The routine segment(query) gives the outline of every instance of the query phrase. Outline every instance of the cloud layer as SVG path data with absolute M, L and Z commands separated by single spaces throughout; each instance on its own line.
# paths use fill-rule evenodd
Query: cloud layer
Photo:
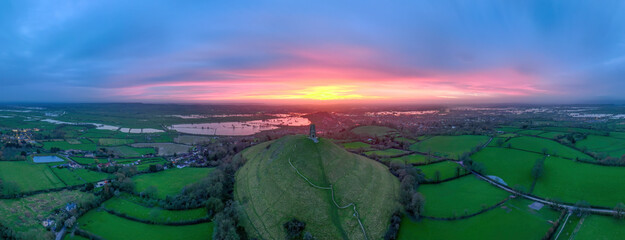
M 232 101 L 243 102 L 290 102 L 322 100 L 333 101 L 474 102 L 577 102 L 600 100 L 625 100 L 621 89 L 625 88 L 625 10 L 623 2 L 563 1 L 396 1 L 390 2 L 368 1 L 243 1 L 216 3 L 209 1 L 174 1 L 167 3 L 152 1 L 4 1 L 0 6 L 0 101 L 89 101 L 198 102 Z

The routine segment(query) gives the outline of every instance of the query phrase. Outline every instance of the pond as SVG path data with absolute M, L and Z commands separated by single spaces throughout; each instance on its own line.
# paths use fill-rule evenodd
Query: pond
M 38 163 L 47 163 L 58 162 L 62 162 L 65 160 L 57 156 L 34 156 L 33 158 L 33 162 Z
M 258 120 L 239 122 L 202 123 L 196 124 L 178 124 L 170 126 L 169 129 L 184 133 L 192 134 L 205 135 L 239 136 L 252 135 L 262 131 L 276 129 L 282 126 L 305 126 L 310 124 L 310 122 L 307 118 L 299 117 L 281 117 L 283 118 L 278 118 L 262 120 Z

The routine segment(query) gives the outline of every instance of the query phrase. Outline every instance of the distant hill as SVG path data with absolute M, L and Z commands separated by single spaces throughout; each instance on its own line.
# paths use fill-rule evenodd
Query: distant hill
M 316 143 L 302 135 L 298 136 L 288 136 L 274 141 L 263 143 L 245 150 L 242 154 L 249 161 L 236 173 L 235 198 L 242 203 L 245 214 L 242 221 L 250 236 L 265 239 L 285 239 L 283 224 L 294 218 L 306 223 L 306 229 L 317 239 L 364 239 L 363 232 L 351 206 L 341 209 L 337 208 L 332 199 L 331 190 L 313 187 L 310 183 L 323 188 L 332 185 L 334 189 L 334 198 L 341 207 L 354 202 L 369 240 L 382 238 L 387 228 L 393 211 L 398 207 L 399 182 L 384 165 L 361 156 L 350 153 L 325 138 Z M 301 175 L 305 176 L 311 183 L 304 179 Z

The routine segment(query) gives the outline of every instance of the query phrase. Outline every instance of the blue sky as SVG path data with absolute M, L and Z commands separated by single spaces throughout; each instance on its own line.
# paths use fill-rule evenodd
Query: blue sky
M 122 101 L 157 102 L 283 102 L 362 101 L 423 103 L 438 102 L 491 102 L 572 103 L 592 101 L 608 102 L 625 100 L 625 3 L 621 1 L 235 1 L 12 1 L 0 1 L 0 102 L 99 102 Z

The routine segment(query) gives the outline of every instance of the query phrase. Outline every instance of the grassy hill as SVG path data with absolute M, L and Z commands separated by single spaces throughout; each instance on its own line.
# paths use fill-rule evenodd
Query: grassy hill
M 265 239 L 285 239 L 283 224 L 294 218 L 307 223 L 306 228 L 316 239 L 365 239 L 352 207 L 341 209 L 336 207 L 332 200 L 331 190 L 315 188 L 299 175 L 291 165 L 289 161 L 314 184 L 323 187 L 333 186 L 336 202 L 342 206 L 354 203 L 369 239 L 381 239 L 388 226 L 391 214 L 398 206 L 399 181 L 387 171 L 385 166 L 367 158 L 350 153 L 326 139 L 320 139 L 318 144 L 303 136 L 288 136 L 277 140 L 260 144 L 246 150 L 241 154 L 249 161 L 236 173 L 235 198 L 242 203 L 245 215 L 242 220 L 250 236 Z

